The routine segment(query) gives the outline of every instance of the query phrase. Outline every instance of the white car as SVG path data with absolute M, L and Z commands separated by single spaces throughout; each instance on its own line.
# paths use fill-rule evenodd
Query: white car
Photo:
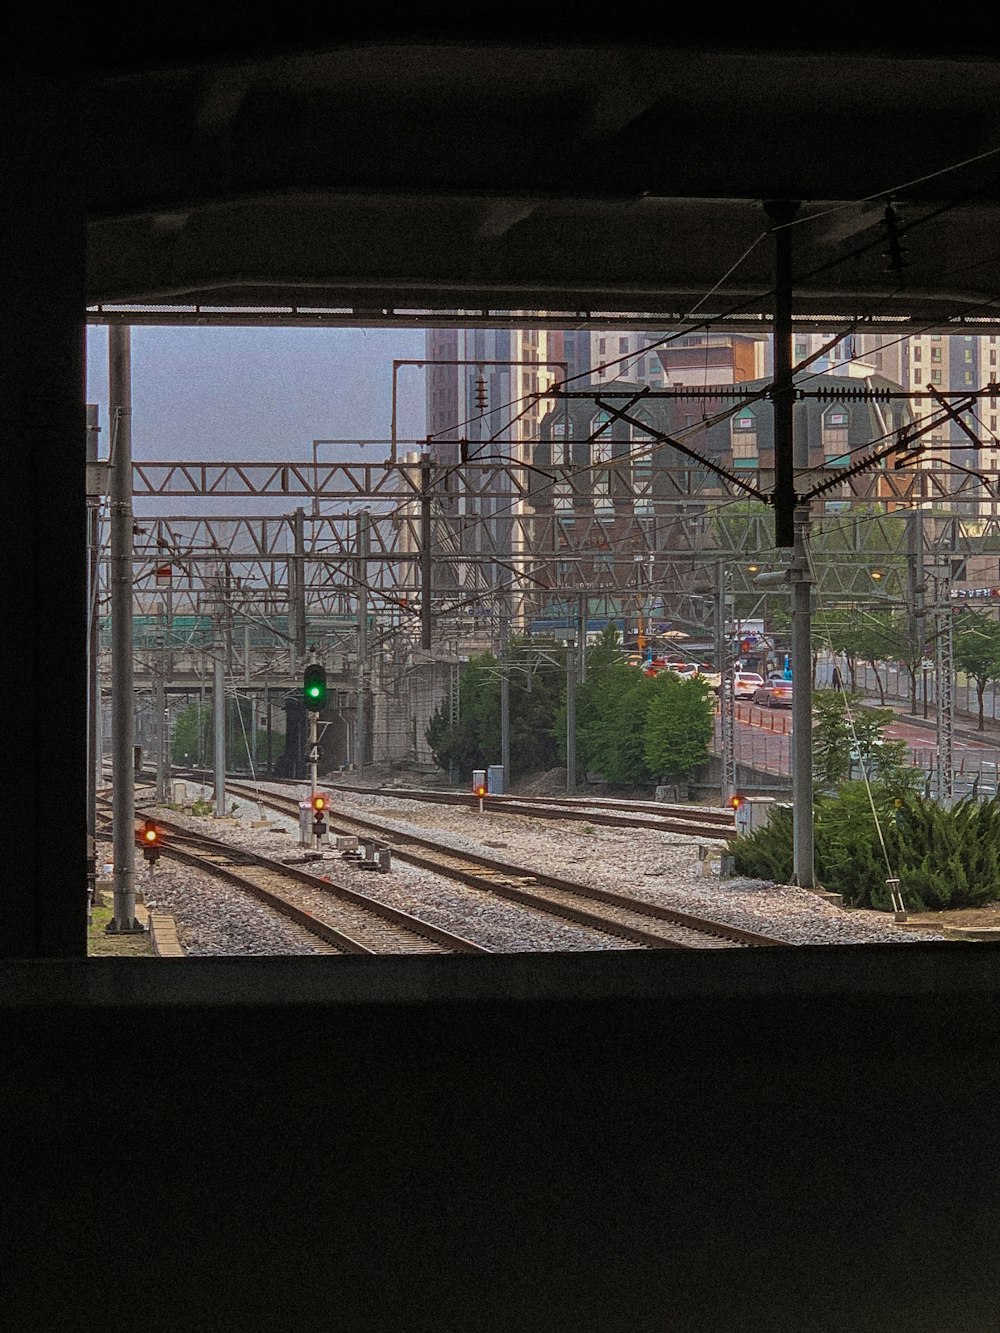
M 738 671 L 733 674 L 733 693 L 735 698 L 743 698 L 752 699 L 757 690 L 764 685 L 764 678 L 758 673 Z

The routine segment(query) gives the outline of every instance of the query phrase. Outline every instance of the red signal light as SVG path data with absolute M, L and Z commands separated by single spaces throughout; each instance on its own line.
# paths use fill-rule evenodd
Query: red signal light
M 143 849 L 143 856 L 152 866 L 159 857 L 161 851 L 160 844 L 160 832 L 154 820 L 145 820 L 139 839 Z

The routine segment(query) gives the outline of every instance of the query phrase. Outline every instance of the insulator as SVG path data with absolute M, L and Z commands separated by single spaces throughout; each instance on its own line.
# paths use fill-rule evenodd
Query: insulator
M 488 406 L 488 391 L 485 377 L 481 372 L 476 380 L 475 389 L 476 407 L 484 412 Z

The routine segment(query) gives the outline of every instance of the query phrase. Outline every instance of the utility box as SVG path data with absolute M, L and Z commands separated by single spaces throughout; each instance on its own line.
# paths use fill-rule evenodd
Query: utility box
M 311 801 L 307 799 L 299 801 L 300 821 L 300 845 L 307 848 L 311 848 L 313 844 L 312 824 L 313 820 L 313 811 Z
M 487 790 L 489 795 L 497 795 L 504 794 L 505 789 L 504 778 L 504 770 L 502 765 L 493 765 L 488 767 L 487 782 Z
M 779 803 L 773 797 L 756 796 L 745 797 L 735 811 L 736 834 L 744 835 L 752 833 L 767 826 L 773 811 Z

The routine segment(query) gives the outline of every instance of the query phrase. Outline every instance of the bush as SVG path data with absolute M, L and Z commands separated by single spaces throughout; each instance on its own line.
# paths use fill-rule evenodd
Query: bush
M 885 843 L 883 850 L 864 783 L 849 783 L 833 796 L 818 796 L 815 805 L 815 859 L 818 879 L 854 906 L 891 910 L 886 855 L 908 910 L 919 911 L 980 906 L 1000 898 L 1000 796 L 982 804 L 969 797 L 949 809 L 909 791 L 882 784 L 871 788 Z M 787 884 L 792 874 L 792 813 L 790 807 L 778 807 L 766 828 L 728 844 L 738 874 Z

